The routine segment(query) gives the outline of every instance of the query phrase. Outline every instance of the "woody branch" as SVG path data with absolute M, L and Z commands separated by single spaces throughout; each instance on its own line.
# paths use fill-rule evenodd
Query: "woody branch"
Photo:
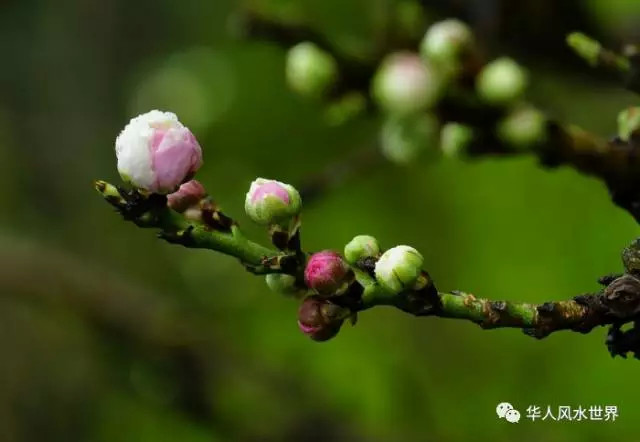
M 300 330 L 315 340 L 324 341 L 335 336 L 347 320 L 355 324 L 358 313 L 379 306 L 391 306 L 413 315 L 469 320 L 485 328 L 510 327 L 523 329 L 528 335 L 541 338 L 561 329 L 586 333 L 598 326 L 611 325 L 608 343 L 612 355 L 640 354 L 639 328 L 622 332 L 622 325 L 640 320 L 640 243 L 636 241 L 623 252 L 624 273 L 600 279 L 603 289 L 569 299 L 538 304 L 483 299 L 462 291 L 440 292 L 424 267 L 424 258 L 414 247 L 399 245 L 383 251 L 374 237 L 361 234 L 345 245 L 343 254 L 327 250 L 312 254 L 303 250 L 300 230 L 302 199 L 295 187 L 277 181 L 259 178 L 252 183 L 245 201 L 245 211 L 251 220 L 267 228 L 273 243 L 267 247 L 246 238 L 236 221 L 222 212 L 200 182 L 191 179 L 202 163 L 202 149 L 193 135 L 172 113 L 153 111 L 132 119 L 115 141 L 119 174 L 131 187 L 125 188 L 97 180 L 95 188 L 124 218 L 140 227 L 158 229 L 160 239 L 187 247 L 211 249 L 234 257 L 253 274 L 263 275 L 271 289 L 303 300 L 297 317 Z M 377 69 L 360 69 L 360 81 L 344 81 L 344 59 L 331 54 L 327 43 L 299 42 L 288 53 L 286 72 L 288 82 L 297 93 L 329 104 L 328 113 L 333 124 L 341 124 L 363 111 L 380 111 L 386 119 L 381 131 L 381 152 L 387 159 L 402 163 L 416 161 L 421 149 L 432 144 L 437 133 L 442 154 L 478 156 L 534 153 L 546 167 L 567 164 L 582 172 L 599 177 L 608 185 L 615 202 L 640 220 L 640 165 L 636 153 L 640 122 L 640 112 L 633 108 L 621 113 L 619 138 L 609 142 L 574 126 L 553 122 L 523 99 L 528 74 L 515 61 L 503 57 L 486 64 L 480 62 L 468 27 L 455 19 L 432 24 L 420 45 L 421 55 L 405 52 L 385 56 Z M 273 22 L 261 27 L 289 41 L 300 36 L 316 38 L 317 34 L 298 29 L 280 31 Z

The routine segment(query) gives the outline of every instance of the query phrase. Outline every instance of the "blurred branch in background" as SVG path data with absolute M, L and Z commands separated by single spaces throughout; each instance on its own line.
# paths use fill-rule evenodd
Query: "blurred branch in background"
M 625 87 L 634 92 L 640 93 L 640 48 L 636 45 L 627 45 L 624 49 L 624 54 L 619 54 L 614 51 L 603 47 L 601 43 L 582 33 L 578 32 L 573 32 L 567 36 L 567 43 L 573 50 L 593 67 L 601 67 L 608 70 L 617 75 L 624 81 Z
M 473 90 L 474 83 L 477 89 L 483 77 L 488 79 L 489 66 L 494 65 L 491 75 L 497 83 L 486 82 L 489 88 L 509 87 L 510 82 L 526 82 L 525 74 L 518 73 L 519 68 L 505 59 L 499 59 L 487 65 L 476 50 L 470 49 L 466 54 L 454 85 L 435 103 L 431 112 L 437 119 L 437 126 L 444 127 L 451 122 L 464 125 L 470 132 L 463 147 L 443 148 L 449 151 L 462 151 L 471 157 L 520 155 L 534 153 L 544 167 L 570 166 L 583 173 L 595 176 L 605 182 L 615 204 L 628 211 L 636 220 L 640 222 L 640 162 L 636 153 L 640 133 L 632 133 L 625 137 L 609 141 L 578 127 L 555 121 L 536 110 L 531 104 L 521 101 L 514 107 L 501 98 L 488 100 L 479 99 Z M 362 63 L 341 54 L 319 34 L 304 26 L 278 22 L 253 12 L 241 14 L 245 37 L 267 39 L 287 49 L 303 41 L 315 44 L 319 49 L 332 55 L 337 67 L 337 80 L 323 99 L 331 102 L 335 96 L 334 91 L 358 93 L 367 99 L 366 108 L 373 112 L 374 106 L 376 78 L 382 77 L 388 48 L 375 48 L 378 59 L 371 63 Z M 307 204 L 330 189 L 337 188 L 348 180 L 369 172 L 383 164 L 382 156 L 373 152 L 379 145 L 340 158 L 316 176 L 308 177 L 300 186 Z M 597 61 L 624 73 L 630 90 L 634 90 L 638 82 L 637 70 L 628 57 L 601 49 L 601 45 L 581 34 L 573 33 L 568 40 L 570 45 L 593 64 Z M 407 132 L 419 130 L 411 127 L 416 124 L 411 121 L 395 130 L 403 138 L 400 143 L 406 144 Z M 411 77 L 397 79 L 410 88 Z M 429 36 L 428 32 L 420 46 L 423 51 Z M 414 94 L 420 94 L 417 85 Z M 403 153 L 399 160 L 406 161 Z M 511 80 L 511 76 L 524 79 Z

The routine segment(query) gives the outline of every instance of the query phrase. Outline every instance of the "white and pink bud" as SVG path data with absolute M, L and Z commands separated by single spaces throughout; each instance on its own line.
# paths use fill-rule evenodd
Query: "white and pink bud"
M 409 246 L 401 245 L 392 248 L 384 252 L 377 262 L 375 268 L 375 277 L 379 284 L 392 293 L 399 293 L 404 290 L 411 288 L 417 280 L 421 273 L 424 260 L 422 255 L 415 249 Z
M 299 214 L 301 207 L 301 199 L 299 193 L 293 186 L 273 180 L 258 178 L 251 185 L 245 200 L 245 210 L 248 215 L 254 222 L 264 225 L 278 224 L 289 220 Z
M 172 113 L 154 110 L 133 118 L 116 139 L 116 144 L 115 148 L 118 161 L 118 171 L 123 179 L 136 187 L 150 192 L 164 194 L 171 193 L 192 176 L 202 164 L 202 153 L 201 148 L 191 131 L 179 122 L 176 115 Z
M 322 295 L 330 295 L 335 294 L 345 287 L 349 280 L 350 270 L 349 266 L 338 253 L 330 250 L 326 250 L 313 254 L 308 261 L 304 273 L 305 282 L 307 286 Z
M 373 82 L 373 95 L 380 107 L 387 112 L 394 115 L 404 115 L 413 114 L 433 106 L 440 96 L 442 88 L 442 82 L 437 72 L 421 59 L 419 55 L 409 52 L 402 52 L 392 54 L 385 58 L 375 75 Z

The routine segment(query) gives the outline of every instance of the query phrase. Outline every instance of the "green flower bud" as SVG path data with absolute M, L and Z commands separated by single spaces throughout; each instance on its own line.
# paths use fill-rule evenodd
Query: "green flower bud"
M 522 96 L 527 86 L 528 80 L 528 76 L 525 70 L 516 62 L 512 59 L 507 57 L 501 57 L 486 65 L 478 75 L 476 82 L 476 89 L 478 94 L 481 99 L 490 104 L 497 105 L 506 105 L 516 100 Z
M 636 106 L 634 107 L 630 107 L 620 112 L 618 116 L 618 134 L 620 138 L 624 141 L 629 141 L 632 134 L 640 129 L 640 107 Z
M 398 293 L 411 288 L 421 274 L 424 260 L 421 254 L 414 248 L 405 245 L 401 245 L 390 249 L 383 253 L 376 264 L 375 269 L 375 277 L 379 284 L 391 292 Z
M 420 47 L 421 56 L 439 66 L 457 68 L 458 65 L 463 55 L 470 50 L 473 44 L 473 35 L 471 30 L 466 24 L 459 20 L 455 19 L 447 19 L 431 25 L 422 40 Z
M 372 95 L 380 107 L 387 112 L 394 115 L 403 116 L 415 113 L 433 106 L 441 95 L 441 80 L 436 72 L 429 66 L 422 61 L 418 55 L 408 52 L 402 52 L 389 55 L 384 59 L 374 77 Z
M 336 61 L 331 54 L 321 49 L 313 43 L 309 42 L 302 42 L 291 48 L 287 54 L 286 67 L 286 78 L 290 87 L 296 92 L 304 96 L 317 98 L 325 94 L 335 83 L 338 77 L 338 69 Z
M 347 262 L 353 265 L 361 258 L 370 257 L 375 257 L 381 252 L 376 238 L 368 235 L 358 235 L 352 239 L 349 243 L 347 243 L 344 249 L 344 255 Z
M 467 149 L 474 137 L 474 133 L 472 128 L 463 124 L 451 122 L 444 125 L 440 134 L 440 148 L 443 154 L 447 157 L 457 157 Z
M 292 186 L 273 180 L 258 178 L 252 183 L 249 191 L 246 196 L 245 203 L 245 210 L 249 217 L 255 222 L 263 225 L 280 224 L 288 221 L 299 213 L 301 208 L 301 199 L 297 190 Z
M 498 137 L 504 142 L 518 149 L 525 149 L 542 142 L 547 138 L 546 125 L 547 121 L 545 115 L 533 107 L 522 107 L 511 112 L 498 123 L 497 130 Z
M 265 279 L 267 285 L 273 292 L 282 294 L 287 295 L 292 295 L 298 292 L 298 288 L 296 286 L 296 279 L 293 275 L 274 273 L 272 274 L 268 274 Z
M 381 129 L 381 136 L 380 140 L 382 152 L 385 157 L 391 161 L 398 164 L 407 164 L 416 159 L 421 153 L 426 151 L 430 148 L 436 148 L 438 143 L 438 122 L 435 117 L 430 114 L 421 114 L 400 119 L 396 118 L 390 118 L 386 120 Z

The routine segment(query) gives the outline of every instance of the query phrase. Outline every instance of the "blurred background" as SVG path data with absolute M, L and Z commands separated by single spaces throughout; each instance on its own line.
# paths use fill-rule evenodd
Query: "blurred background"
M 204 149 L 205 164 L 198 177 L 217 201 L 256 239 L 267 242 L 266 234 L 250 225 L 243 211 L 244 195 L 252 179 L 259 175 L 297 184 L 347 155 L 376 142 L 379 120 L 366 116 L 336 128 L 325 124 L 320 107 L 290 93 L 283 78 L 285 49 L 270 43 L 238 38 L 235 16 L 248 7 L 278 19 L 301 19 L 350 54 L 366 54 L 394 25 L 395 12 L 407 2 L 380 0 L 140 1 L 110 0 L 5 0 L 0 3 L 0 193 L 0 441 L 405 441 L 460 441 L 477 439 L 536 441 L 598 441 L 636 438 L 640 413 L 636 360 L 611 359 L 604 345 L 604 328 L 583 336 L 565 331 L 538 342 L 515 330 L 483 331 L 471 323 L 434 318 L 417 319 L 393 309 L 376 308 L 361 315 L 357 327 L 345 326 L 337 339 L 319 345 L 297 331 L 295 301 L 269 292 L 262 277 L 250 277 L 235 260 L 209 251 L 184 249 L 157 240 L 153 233 L 123 222 L 93 190 L 92 179 L 117 180 L 114 139 L 131 117 L 154 108 L 174 111 L 194 131 Z M 597 289 L 597 276 L 621 270 L 620 250 L 639 234 L 630 215 L 613 206 L 602 183 L 568 169 L 542 170 L 533 158 L 469 160 L 429 158 L 402 168 L 385 162 L 311 201 L 304 210 L 303 241 L 306 250 L 341 247 L 356 234 L 374 234 L 385 247 L 409 243 L 421 251 L 438 286 L 445 290 L 458 288 L 491 298 L 537 302 L 561 299 Z M 615 134 L 617 112 L 638 99 L 589 69 L 564 48 L 564 33 L 580 28 L 614 47 L 640 39 L 640 3 L 634 0 L 426 1 L 425 23 L 452 15 L 470 22 L 489 55 L 510 54 L 530 70 L 530 101 L 560 120 L 576 123 L 607 138 Z M 516 426 L 497 419 L 495 405 L 506 400 L 522 411 L 528 406 L 618 405 L 620 416 L 616 422 L 532 422 L 525 418 Z

